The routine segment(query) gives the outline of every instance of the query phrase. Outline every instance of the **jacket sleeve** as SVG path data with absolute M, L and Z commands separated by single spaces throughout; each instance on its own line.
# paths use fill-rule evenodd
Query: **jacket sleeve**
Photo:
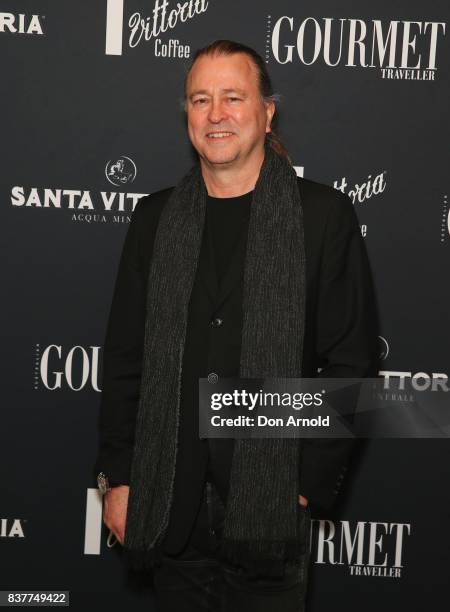
M 111 485 L 129 484 L 141 374 L 145 319 L 145 284 L 140 262 L 139 236 L 141 232 L 141 200 L 139 200 L 133 213 L 123 244 L 109 315 L 104 345 L 103 359 L 102 389 L 98 425 L 98 453 L 94 468 L 95 478 L 101 470 L 108 476 Z
M 331 203 L 326 226 L 319 284 L 316 353 L 322 369 L 317 377 L 342 378 L 376 377 L 378 370 L 378 325 L 375 303 L 375 296 L 365 244 L 361 234 L 357 216 L 350 198 L 336 190 L 336 199 Z M 312 507 L 324 511 L 331 510 L 342 485 L 354 445 L 354 439 L 310 438 L 303 440 L 300 493 L 307 498 Z

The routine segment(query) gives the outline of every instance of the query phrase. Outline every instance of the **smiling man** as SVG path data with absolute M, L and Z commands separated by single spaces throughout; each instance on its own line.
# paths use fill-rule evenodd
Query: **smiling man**
M 261 97 L 253 63 L 247 55 L 241 53 L 230 55 L 203 55 L 198 58 L 190 72 L 186 83 L 187 93 L 186 106 L 189 138 L 200 156 L 203 177 L 209 195 L 220 198 L 238 196 L 252 190 L 264 157 L 264 147 L 265 135 L 271 131 L 271 124 L 275 109 L 274 101 L 270 100 L 263 104 Z
M 230 41 L 217 41 L 197 52 L 186 75 L 184 104 L 190 141 L 198 154 L 198 161 L 177 185 L 139 200 L 124 243 L 105 340 L 99 453 L 95 467 L 100 488 L 104 493 L 104 520 L 122 544 L 131 567 L 151 570 L 159 609 L 172 611 L 300 611 L 304 609 L 309 560 L 311 510 L 331 511 L 349 463 L 351 444 L 348 440 L 245 439 L 200 439 L 198 428 L 198 379 L 210 375 L 228 377 L 363 377 L 377 374 L 377 326 L 369 265 L 355 212 L 348 197 L 330 187 L 297 177 L 285 149 L 272 130 L 276 102 L 264 61 L 252 48 Z

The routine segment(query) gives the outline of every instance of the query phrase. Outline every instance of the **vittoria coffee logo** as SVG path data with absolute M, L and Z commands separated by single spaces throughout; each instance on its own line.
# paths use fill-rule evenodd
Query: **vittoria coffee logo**
M 379 195 L 385 191 L 386 187 L 386 171 L 383 171 L 373 176 L 370 174 L 360 182 L 349 187 L 346 176 L 334 181 L 334 188 L 346 194 L 351 198 L 353 203 L 361 204 L 375 196 Z
M 438 69 L 439 47 L 446 30 L 446 22 L 394 20 L 367 20 L 351 18 L 315 17 L 307 17 L 303 19 L 286 15 L 277 17 L 268 14 L 266 32 L 266 63 L 272 57 L 279 64 L 298 62 L 305 66 L 321 63 L 330 67 L 375 68 L 383 79 L 398 79 L 428 81 L 435 79 Z
M 92 345 L 87 348 L 80 346 L 75 346 L 67 349 L 60 345 L 53 344 L 43 347 L 39 344 L 35 344 L 34 389 L 39 389 L 43 387 L 50 391 L 68 388 L 74 391 L 80 391 L 86 389 L 100 392 L 98 381 L 99 352 L 101 347 Z
M 342 520 L 338 522 L 322 519 L 312 519 L 311 539 L 315 550 L 315 557 L 313 561 L 318 565 L 323 564 L 346 567 L 351 576 L 362 576 L 400 578 L 405 568 L 404 551 L 408 538 L 411 533 L 411 523 L 355 521 Z
M 334 188 L 348 195 L 354 204 L 363 204 L 375 196 L 382 194 L 386 188 L 386 171 L 383 171 L 374 176 L 371 173 L 360 182 L 359 182 L 349 186 L 346 176 L 334 181 Z M 361 235 L 366 238 L 368 230 L 367 224 L 360 224 Z
M 37 15 L 14 14 L 12 13 L 0 12 L 0 33 L 8 32 L 12 34 L 34 34 L 43 35 L 44 33 L 42 23 L 45 17 Z
M 115 160 L 109 160 L 105 169 L 105 173 L 107 180 L 116 186 L 127 184 L 132 182 L 135 180 L 137 173 L 137 169 L 133 160 L 126 156 L 123 156 Z
M 162 40 L 161 36 L 175 29 L 179 24 L 184 23 L 205 12 L 208 8 L 209 4 L 208 0 L 186 0 L 182 2 L 172 3 L 168 0 L 154 0 L 147 15 L 138 11 L 126 16 L 124 0 L 108 0 L 107 5 L 105 54 L 110 55 L 122 55 L 123 49 L 124 28 L 128 47 L 134 48 L 143 42 L 151 42 L 154 56 L 164 58 L 190 58 L 190 45 L 183 44 L 177 39 Z

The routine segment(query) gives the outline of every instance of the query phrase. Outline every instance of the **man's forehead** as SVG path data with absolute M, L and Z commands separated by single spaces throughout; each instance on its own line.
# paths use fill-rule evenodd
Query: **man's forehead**
M 256 74 L 251 61 L 245 54 L 234 54 L 232 55 L 224 55 L 204 56 L 199 58 L 194 64 L 189 75 L 187 86 L 190 95 L 199 92 L 205 93 L 210 89 L 215 89 L 219 88 L 221 92 L 234 91 L 238 91 L 245 92 L 257 84 Z M 253 78 L 249 77 L 252 73 Z

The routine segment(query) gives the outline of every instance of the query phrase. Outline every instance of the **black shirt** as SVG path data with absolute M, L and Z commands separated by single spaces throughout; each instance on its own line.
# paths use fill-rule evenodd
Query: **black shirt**
M 238 240 L 241 232 L 247 230 L 253 191 L 251 191 L 246 194 L 237 197 L 221 198 L 207 196 L 206 222 L 208 223 L 209 235 L 212 241 L 217 276 L 219 284 L 225 273 Z
M 225 198 L 218 198 L 207 195 L 206 219 L 208 234 L 212 247 L 209 251 L 213 253 L 215 267 L 219 286 L 230 264 L 233 253 L 237 246 L 241 233 L 248 231 L 248 224 L 253 191 L 240 196 Z M 224 439 L 208 439 L 208 468 L 207 473 L 208 477 L 216 486 L 222 500 L 225 504 L 227 493 L 234 444 L 234 438 Z

